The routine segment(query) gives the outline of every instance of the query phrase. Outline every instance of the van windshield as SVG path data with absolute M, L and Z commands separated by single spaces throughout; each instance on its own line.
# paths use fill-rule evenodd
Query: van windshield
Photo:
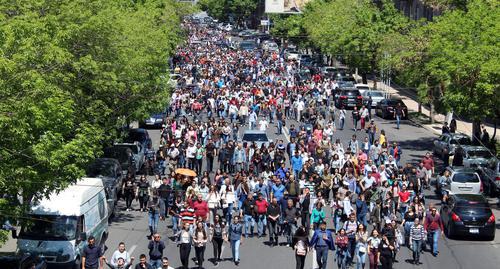
M 66 216 L 44 215 L 30 215 L 29 222 L 22 226 L 21 231 L 19 237 L 23 239 L 42 240 L 71 240 L 76 239 L 77 231 L 77 216 Z

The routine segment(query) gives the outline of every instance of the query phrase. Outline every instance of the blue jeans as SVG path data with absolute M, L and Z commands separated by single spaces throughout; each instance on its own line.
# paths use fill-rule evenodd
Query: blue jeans
M 328 251 L 328 247 L 326 246 L 317 246 L 315 250 L 316 250 L 316 259 L 318 266 L 319 269 L 326 269 L 327 267 Z
M 244 233 L 245 237 L 247 237 L 249 233 L 248 231 L 249 229 L 250 228 L 251 234 L 253 237 L 253 232 L 255 224 L 255 220 L 253 216 L 249 215 L 244 215 L 244 222 L 245 226 Z M 250 225 L 251 227 L 249 227 Z
M 283 121 L 279 120 L 277 122 L 277 130 L 278 134 L 282 134 Z
M 433 231 L 429 231 L 428 235 L 429 245 L 431 245 L 432 249 L 432 253 L 435 255 L 439 254 L 438 253 L 438 242 L 440 233 L 441 233 L 439 229 Z M 432 242 L 429 241 L 433 240 L 432 241 Z
M 361 222 L 364 226 L 365 227 L 369 226 L 368 225 L 368 213 L 363 214 L 357 215 L 357 221 Z
M 265 230 L 265 225 L 266 227 L 267 223 L 266 215 L 263 214 L 258 216 L 258 224 L 257 222 L 258 230 L 258 235 L 261 236 L 263 235 Z
M 344 129 L 345 119 L 346 118 L 341 118 L 340 121 L 340 130 L 343 130 Z
M 416 262 L 419 262 L 420 258 L 420 253 L 422 245 L 422 240 L 413 240 L 412 243 L 413 260 Z
M 339 269 L 343 269 L 347 268 L 347 261 L 348 253 L 347 249 L 342 249 L 338 248 L 336 252 L 336 254 L 337 264 Z
M 357 260 L 356 264 L 356 268 L 359 269 L 364 267 L 366 260 L 367 252 L 366 254 L 367 248 L 366 244 L 360 243 L 358 243 L 356 247 L 355 255 Z M 365 248 L 365 252 L 360 252 L 359 250 L 361 246 L 364 246 Z
M 239 254 L 240 240 L 231 240 L 231 246 L 233 258 L 234 261 L 239 261 Z
M 177 216 L 172 216 L 172 229 L 174 234 L 177 234 L 178 230 L 179 232 L 179 227 L 178 222 L 179 224 L 179 217 Z
M 150 213 L 152 212 L 148 213 L 148 226 L 152 227 L 153 233 L 156 233 L 157 231 L 158 224 L 159 220 L 159 213 Z
M 334 214 L 333 218 L 333 222 L 336 233 L 337 232 L 342 228 L 341 217 L 342 216 L 338 214 Z
M 400 118 L 402 118 L 398 115 L 396 115 L 396 119 L 397 129 L 401 128 L 400 127 Z
M 159 259 L 156 260 L 150 259 L 149 263 L 153 269 L 157 269 L 162 268 L 162 261 L 163 260 Z

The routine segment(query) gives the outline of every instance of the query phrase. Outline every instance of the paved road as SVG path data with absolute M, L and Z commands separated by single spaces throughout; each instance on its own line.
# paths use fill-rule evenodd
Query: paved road
M 500 260 L 500 235 L 494 242 L 472 240 L 468 241 L 444 239 L 440 241 L 440 253 L 437 258 L 427 253 L 423 255 L 421 260 L 424 264 L 419 268 L 438 268 L 442 269 L 471 268 L 480 269 L 499 268 Z M 148 230 L 146 213 L 141 213 L 136 211 L 128 212 L 121 210 L 111 225 L 110 230 L 110 236 L 107 242 L 108 250 L 106 255 L 109 259 L 119 242 L 125 242 L 129 251 L 136 258 L 142 253 L 147 254 L 147 241 Z M 241 261 L 239 268 L 245 269 L 262 268 L 295 268 L 295 261 L 293 251 L 289 248 L 282 246 L 272 248 L 263 243 L 268 239 L 248 238 L 241 247 Z M 409 122 L 404 123 L 401 130 L 396 130 L 394 122 L 376 119 L 379 128 L 385 129 L 389 141 L 399 141 L 403 148 L 402 162 L 420 160 L 421 156 L 431 148 L 431 142 L 434 137 L 430 132 Z M 180 265 L 179 252 L 174 242 L 165 237 L 172 235 L 171 230 L 165 227 L 170 224 L 170 218 L 166 222 L 161 222 L 159 230 L 167 246 L 164 254 L 171 260 L 171 264 L 175 267 Z M 402 248 L 398 254 L 399 263 L 394 264 L 394 268 L 418 268 L 404 261 L 412 256 L 408 249 Z M 222 257 L 228 259 L 218 265 L 218 268 L 236 268 L 230 260 L 231 254 L 228 244 L 225 244 Z M 347 128 L 352 128 L 352 124 L 348 121 L 346 130 L 335 133 L 339 139 L 345 144 L 354 132 Z M 271 126 L 268 130 L 269 137 L 275 141 L 279 139 L 287 140 L 285 135 L 277 136 L 275 127 Z M 159 130 L 150 130 L 150 134 L 157 146 L 159 139 Z M 306 268 L 312 268 L 313 264 L 312 255 L 308 255 L 306 262 Z M 209 243 L 206 252 L 205 259 L 212 258 L 212 247 Z M 330 252 L 328 268 L 334 268 L 334 254 Z M 428 201 L 435 201 L 433 193 L 427 193 Z M 204 265 L 205 268 L 215 268 L 208 260 Z M 366 134 L 358 131 L 358 139 L 363 139 Z M 293 123 L 298 126 L 298 122 L 288 121 L 287 125 Z M 499 210 L 495 210 L 495 215 L 500 216 Z M 134 201 L 133 207 L 139 207 Z M 500 225 L 497 219 L 497 226 L 500 230 Z M 118 205 L 123 209 L 123 202 Z M 189 266 L 194 267 L 194 261 Z M 190 256 L 194 257 L 194 250 Z M 281 236 L 280 240 L 285 240 Z

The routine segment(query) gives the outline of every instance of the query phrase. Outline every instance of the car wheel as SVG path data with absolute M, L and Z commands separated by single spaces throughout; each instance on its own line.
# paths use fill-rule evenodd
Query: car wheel
M 77 258 L 73 263 L 71 267 L 73 269 L 81 269 L 81 264 L 80 259 L 78 256 Z

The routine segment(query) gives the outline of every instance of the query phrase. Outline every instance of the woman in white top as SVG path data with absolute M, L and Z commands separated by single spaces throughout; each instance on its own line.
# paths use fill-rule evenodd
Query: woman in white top
M 153 190 L 154 190 L 158 189 L 161 185 L 162 183 L 162 179 L 161 181 L 160 175 L 156 175 L 154 180 L 151 182 L 151 186 Z
M 213 224 L 213 219 L 220 204 L 220 195 L 216 190 L 215 185 L 210 185 L 209 190 L 209 192 L 207 196 L 207 200 L 209 211 L 210 217 L 209 215 L 210 224 Z
M 226 178 L 224 184 L 221 188 L 220 193 L 220 197 L 222 205 L 223 211 L 224 216 L 226 220 L 226 223 L 230 223 L 232 217 L 233 207 L 235 200 L 236 200 L 234 187 L 230 182 L 229 178 Z
M 203 268 L 204 255 L 206 247 L 206 244 L 208 240 L 207 232 L 205 228 L 205 224 L 201 221 L 197 221 L 196 223 L 196 227 L 193 234 L 193 240 L 198 267 L 199 269 Z
M 295 233 L 292 243 L 295 252 L 296 264 L 296 269 L 303 269 L 305 264 L 305 259 L 308 252 L 309 246 L 309 242 L 307 232 L 306 232 L 304 227 L 299 227 Z

